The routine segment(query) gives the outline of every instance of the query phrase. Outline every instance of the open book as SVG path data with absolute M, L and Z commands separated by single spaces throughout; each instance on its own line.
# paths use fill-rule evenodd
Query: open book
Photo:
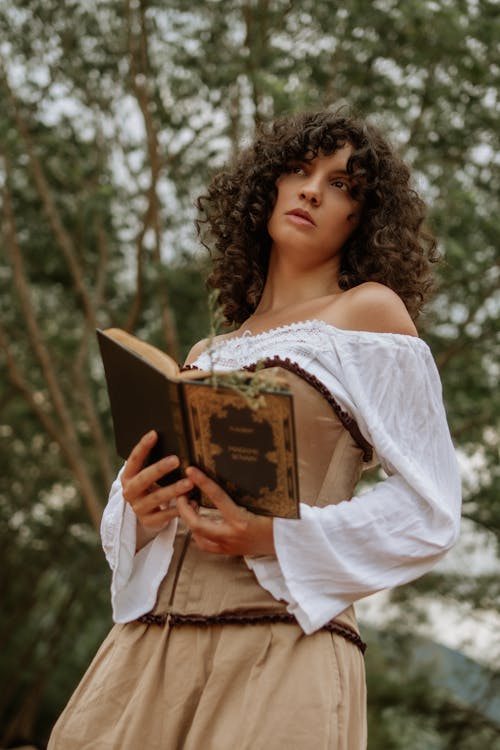
M 148 465 L 171 453 L 179 456 L 181 468 L 162 477 L 159 483 L 164 485 L 179 479 L 188 465 L 196 465 L 221 485 L 235 502 L 256 513 L 289 518 L 299 518 L 299 495 L 292 395 L 278 380 L 274 384 L 264 369 L 254 374 L 246 373 L 203 372 L 198 370 L 182 371 L 171 357 L 121 329 L 111 328 L 97 333 L 109 394 L 118 454 L 125 460 L 142 435 L 153 429 L 158 433 L 158 439 L 148 458 Z M 202 496 L 199 500 L 202 505 L 210 506 L 208 499 Z

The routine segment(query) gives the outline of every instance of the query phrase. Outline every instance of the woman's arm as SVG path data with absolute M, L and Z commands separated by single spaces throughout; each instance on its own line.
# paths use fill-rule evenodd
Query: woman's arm
M 144 437 L 134 449 L 112 485 L 107 505 L 104 511 L 101 524 L 101 534 L 104 551 L 112 571 L 111 592 L 114 621 L 119 622 L 129 622 L 154 607 L 158 586 L 168 569 L 173 551 L 173 542 L 177 528 L 176 519 L 178 512 L 174 504 L 176 496 L 182 492 L 184 487 L 180 482 L 164 487 L 156 486 L 156 480 L 178 465 L 178 459 L 172 456 L 166 465 L 164 460 L 143 469 L 143 463 L 156 438 L 155 434 Z M 185 488 L 193 487 L 188 479 L 189 484 Z
M 352 413 L 364 435 L 374 447 L 388 476 L 366 493 L 335 505 L 319 508 L 302 505 L 300 521 L 274 519 L 275 558 L 247 559 L 262 585 L 278 598 L 284 598 L 306 632 L 314 631 L 355 601 L 379 590 L 403 584 L 429 571 L 455 542 L 459 533 L 461 489 L 458 467 L 443 408 L 439 377 L 428 347 L 419 338 L 365 333 L 338 332 L 332 339 L 331 351 L 318 353 L 313 372 L 335 392 L 340 384 L 349 397 Z

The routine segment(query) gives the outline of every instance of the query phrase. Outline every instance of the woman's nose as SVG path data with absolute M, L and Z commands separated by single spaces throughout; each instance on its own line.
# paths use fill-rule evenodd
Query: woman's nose
M 300 190 L 300 198 L 310 203 L 315 206 L 319 206 L 321 202 L 321 192 L 316 182 L 312 181 L 308 181 L 303 184 Z

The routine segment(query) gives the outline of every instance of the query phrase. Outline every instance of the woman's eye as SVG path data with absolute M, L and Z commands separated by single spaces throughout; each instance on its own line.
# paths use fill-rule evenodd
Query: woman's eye
M 346 192 L 349 192 L 349 186 L 345 181 L 341 180 L 333 180 L 331 183 L 332 186 L 336 188 L 340 189 Z

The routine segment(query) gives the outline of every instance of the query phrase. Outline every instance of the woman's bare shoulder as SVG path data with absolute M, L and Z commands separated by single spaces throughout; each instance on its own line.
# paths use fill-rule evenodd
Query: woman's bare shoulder
M 186 358 L 184 365 L 190 365 L 203 354 L 204 351 L 212 344 L 223 340 L 230 337 L 234 337 L 235 333 L 231 331 L 230 333 L 222 334 L 205 338 L 196 343 L 190 350 Z
M 188 354 L 185 361 L 184 365 L 190 365 L 205 351 L 209 344 L 210 340 L 209 338 L 206 338 L 193 345 Z
M 385 333 L 394 333 L 414 336 L 418 336 L 417 330 L 402 299 L 390 288 L 377 282 L 365 282 L 344 292 L 336 304 L 331 306 L 332 321 L 326 321 L 348 330 L 358 330 Z

